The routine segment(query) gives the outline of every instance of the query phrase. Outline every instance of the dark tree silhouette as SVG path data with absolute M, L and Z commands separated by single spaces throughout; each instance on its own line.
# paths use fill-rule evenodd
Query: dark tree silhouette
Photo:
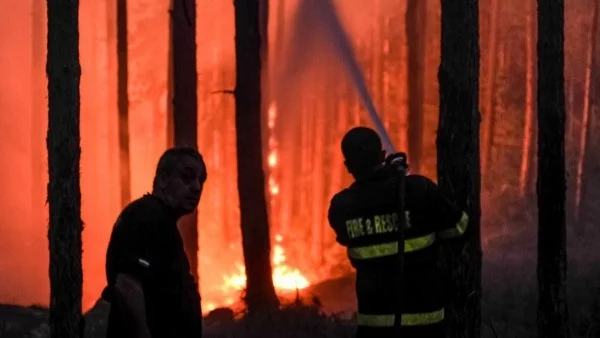
M 176 146 L 189 146 L 197 148 L 198 133 L 197 128 L 197 109 L 198 105 L 197 92 L 196 38 L 196 0 L 173 0 L 171 12 L 171 38 L 172 76 L 173 130 L 174 142 Z M 192 273 L 197 279 L 198 275 L 198 228 L 197 210 L 189 215 L 184 216 L 179 223 L 179 227 L 184 243 L 185 250 L 189 260 Z
M 80 77 L 78 16 L 79 0 L 47 0 L 48 33 L 47 38 L 47 59 L 46 70 L 48 78 L 48 124 L 47 141 L 49 172 L 48 199 L 49 205 L 49 229 L 48 233 L 50 256 L 49 272 L 50 282 L 50 334 L 52 338 L 70 338 L 83 337 L 82 296 L 82 244 L 81 235 L 83 227 L 81 218 L 80 165 Z
M 424 112 L 423 108 L 425 84 L 424 81 L 424 62 L 425 64 L 426 38 L 427 2 L 422 0 L 408 0 L 405 18 L 406 36 L 408 47 L 408 63 L 407 67 L 408 79 L 408 123 L 410 127 L 407 132 L 408 146 L 408 155 L 410 159 L 411 169 L 419 174 L 421 165 L 420 165 L 423 154 L 423 140 Z
M 259 0 L 234 0 L 235 12 L 236 81 L 235 102 L 238 172 L 238 184 L 243 250 L 247 278 L 246 301 L 249 311 L 269 309 L 279 305 L 272 280 L 272 269 L 270 261 L 270 240 L 265 191 L 265 177 L 263 167 L 261 132 L 261 45 L 259 15 Z
M 448 245 L 441 259 L 442 266 L 446 267 L 451 276 L 446 293 L 449 297 L 447 316 L 449 324 L 449 337 L 474 338 L 480 336 L 481 308 L 481 267 L 482 261 L 480 230 L 480 219 L 481 215 L 480 196 L 481 184 L 479 142 L 479 129 L 480 115 L 478 110 L 479 84 L 479 45 L 478 0 L 442 0 L 441 64 L 438 73 L 440 100 L 439 128 L 437 133 L 438 173 L 438 180 L 441 192 L 446 196 L 457 202 L 459 206 L 468 212 L 470 219 L 469 227 L 465 236 Z
M 538 262 L 537 270 L 539 290 L 538 317 L 539 338 L 569 337 L 566 298 L 566 218 L 565 210 L 566 188 L 564 150 L 565 128 L 564 69 L 564 0 L 538 0 L 538 93 L 538 173 L 537 186 L 539 227 L 538 232 Z
M 116 0 L 117 26 L 117 87 L 118 113 L 120 164 L 121 205 L 124 207 L 129 203 L 131 198 L 130 185 L 129 124 L 128 80 L 128 49 L 127 26 L 127 0 Z

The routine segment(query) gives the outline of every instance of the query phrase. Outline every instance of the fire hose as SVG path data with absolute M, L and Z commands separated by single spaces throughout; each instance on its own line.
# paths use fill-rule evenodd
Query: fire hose
M 398 288 L 396 303 L 397 303 L 395 317 L 394 326 L 399 336 L 401 329 L 401 322 L 403 306 L 403 296 L 402 298 L 404 287 L 404 244 L 405 230 L 407 218 L 406 219 L 405 179 L 408 169 L 407 158 L 404 153 L 394 153 L 387 158 L 386 160 L 389 164 L 396 172 L 398 176 L 398 186 L 399 200 L 398 207 L 399 217 L 398 230 L 396 240 L 398 244 L 397 263 L 395 279 L 396 285 Z

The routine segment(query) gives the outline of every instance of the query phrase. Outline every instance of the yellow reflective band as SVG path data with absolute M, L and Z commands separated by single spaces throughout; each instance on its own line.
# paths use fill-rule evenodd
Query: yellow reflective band
M 458 237 L 462 235 L 463 235 L 467 228 L 469 223 L 469 219 L 468 215 L 464 212 L 463 212 L 460 220 L 456 224 L 455 228 L 448 229 L 443 231 L 439 233 L 439 236 L 443 238 L 449 238 Z
M 398 254 L 398 246 L 397 242 L 390 242 L 392 243 L 387 243 L 369 246 L 353 248 L 348 248 L 348 254 L 350 258 L 359 259 L 368 259 L 388 256 Z M 435 241 L 435 234 L 432 233 L 424 236 L 405 240 L 405 246 L 404 251 L 405 253 L 420 250 L 431 246 Z
M 410 326 L 429 325 L 441 322 L 445 316 L 444 308 L 436 311 L 425 313 L 407 313 L 402 315 L 401 322 L 401 326 Z M 393 314 L 384 314 L 380 315 L 368 314 L 363 314 L 359 313 L 357 318 L 359 326 L 380 327 L 394 327 L 395 315 Z
M 435 233 L 432 233 L 427 235 L 411 239 L 405 240 L 405 244 L 404 251 L 405 253 L 420 250 L 428 247 L 432 245 L 435 241 L 436 237 Z

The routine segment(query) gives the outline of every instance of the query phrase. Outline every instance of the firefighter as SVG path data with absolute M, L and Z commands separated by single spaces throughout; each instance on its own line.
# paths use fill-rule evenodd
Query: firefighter
M 190 267 L 177 226 L 177 222 L 179 218 L 196 210 L 207 175 L 204 161 L 198 151 L 192 148 L 178 147 L 167 150 L 161 157 L 157 166 L 152 192 L 129 204 L 121 213 L 113 228 L 106 255 L 106 273 L 108 285 L 103 294 L 103 298 L 112 304 L 108 322 L 107 338 L 129 337 L 146 338 L 200 338 L 202 334 L 202 315 L 197 282 L 190 272 Z
M 350 130 L 343 138 L 341 146 L 346 168 L 355 180 L 351 185 L 334 196 L 331 201 L 328 213 L 329 223 L 335 232 L 337 242 L 346 247 L 350 262 L 356 270 L 356 290 L 358 305 L 358 320 L 357 337 L 397 337 L 401 331 L 403 338 L 422 337 L 434 338 L 445 337 L 444 320 L 444 311 L 439 272 L 435 266 L 439 241 L 446 238 L 458 237 L 464 233 L 468 225 L 468 215 L 441 196 L 435 183 L 423 176 L 409 175 L 405 177 L 405 215 L 399 215 L 399 175 L 386 161 L 386 155 L 378 135 L 374 130 L 364 127 L 357 127 Z M 405 217 L 404 234 L 404 265 L 402 290 L 397 286 L 398 256 L 397 240 L 400 217 Z M 395 328 L 395 311 L 402 310 L 401 325 Z

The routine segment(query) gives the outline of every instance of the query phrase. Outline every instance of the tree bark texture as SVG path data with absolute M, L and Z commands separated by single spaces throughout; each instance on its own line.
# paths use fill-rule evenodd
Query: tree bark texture
M 492 139 L 492 135 L 494 92 L 497 70 L 498 29 L 498 14 L 500 10 L 499 3 L 500 0 L 490 0 L 489 18 L 489 35 L 486 42 L 488 51 L 486 84 L 486 90 L 483 95 L 483 109 L 481 129 L 481 167 L 483 175 L 485 176 L 488 166 L 491 148 Z
M 523 140 L 521 162 L 519 184 L 519 189 L 522 199 L 533 193 L 533 185 L 534 176 L 532 168 L 535 161 L 535 140 L 537 136 L 537 129 L 534 124 L 536 113 L 536 103 L 534 98 L 536 79 L 535 51 L 536 47 L 535 39 L 536 35 L 536 27 L 535 22 L 536 12 L 535 3 L 529 1 L 526 5 L 526 22 L 525 45 L 526 53 L 526 75 L 525 84 L 526 88 L 525 101 L 525 120 L 523 132 Z
M 420 173 L 420 166 L 423 150 L 424 106 L 423 108 L 425 87 L 424 78 L 424 69 L 426 42 L 427 1 L 419 0 L 407 0 L 405 24 L 408 53 L 408 63 L 407 67 L 408 81 L 408 121 L 409 127 L 407 131 L 408 135 L 408 153 L 411 170 L 416 173 Z
M 590 132 L 594 129 L 594 119 L 598 113 L 598 104 L 597 94 L 600 87 L 600 78 L 598 68 L 600 64 L 600 60 L 599 45 L 598 41 L 600 36 L 600 5 L 597 1 L 594 5 L 588 50 L 586 70 L 586 85 L 581 133 L 579 143 L 580 153 L 577 164 L 575 200 L 576 224 L 576 233 L 580 236 L 584 236 L 586 232 L 586 226 L 589 220 L 585 220 L 583 216 L 586 209 L 584 206 L 588 191 L 597 189 L 589 189 L 589 181 L 584 180 L 590 171 L 586 170 L 586 164 L 593 162 L 597 155 L 593 150 L 595 146 Z M 596 199 L 590 199 L 591 202 Z
M 440 113 L 436 145 L 438 154 L 438 182 L 442 194 L 457 202 L 459 206 L 469 213 L 470 220 L 469 227 L 464 237 L 453 242 L 445 249 L 440 264 L 449 272 L 450 278 L 446 294 L 450 295 L 447 310 L 449 333 L 448 337 L 474 338 L 480 336 L 481 310 L 481 267 L 482 261 L 480 230 L 480 219 L 481 215 L 480 196 L 481 184 L 479 142 L 479 132 L 480 114 L 478 110 L 479 84 L 479 32 L 478 19 L 479 13 L 477 0 L 442 0 L 441 64 L 438 73 L 440 100 Z
M 50 256 L 49 273 L 51 290 L 50 299 L 50 337 L 55 338 L 70 338 L 83 337 L 82 296 L 83 273 L 82 268 L 82 243 L 81 236 L 83 225 L 81 218 L 80 164 L 80 82 L 81 70 L 79 60 L 79 37 L 78 22 L 79 0 L 64 1 L 56 0 L 47 0 L 48 33 L 47 38 L 47 59 L 46 70 L 48 78 L 48 122 L 47 143 L 49 167 L 48 201 L 49 205 L 49 228 L 48 233 Z
M 124 207 L 131 201 L 131 190 L 129 144 L 129 110 L 128 87 L 128 50 L 127 15 L 127 0 L 116 0 L 117 26 L 117 91 L 119 124 L 120 174 L 121 200 L 122 207 Z
M 273 284 L 270 257 L 270 240 L 265 191 L 265 177 L 263 165 L 261 134 L 261 45 L 259 17 L 259 0 L 234 0 L 235 14 L 236 79 L 235 98 L 236 133 L 237 139 L 238 183 L 243 251 L 247 277 L 246 302 L 250 312 L 272 308 L 279 305 Z
M 569 336 L 566 297 L 566 217 L 565 213 L 566 193 L 565 162 L 564 151 L 565 125 L 564 60 L 564 0 L 538 0 L 538 41 L 537 45 L 538 59 L 538 173 L 537 186 L 539 226 L 538 233 L 538 257 L 537 274 L 539 289 L 538 318 L 539 338 L 564 338 Z
M 175 146 L 181 146 L 198 147 L 197 114 L 198 105 L 197 90 L 196 38 L 196 0 L 173 0 L 171 14 L 171 43 L 173 92 L 171 97 L 173 106 L 173 133 Z M 186 253 L 189 261 L 192 274 L 198 279 L 198 221 L 197 210 L 179 220 L 179 227 L 183 240 Z

